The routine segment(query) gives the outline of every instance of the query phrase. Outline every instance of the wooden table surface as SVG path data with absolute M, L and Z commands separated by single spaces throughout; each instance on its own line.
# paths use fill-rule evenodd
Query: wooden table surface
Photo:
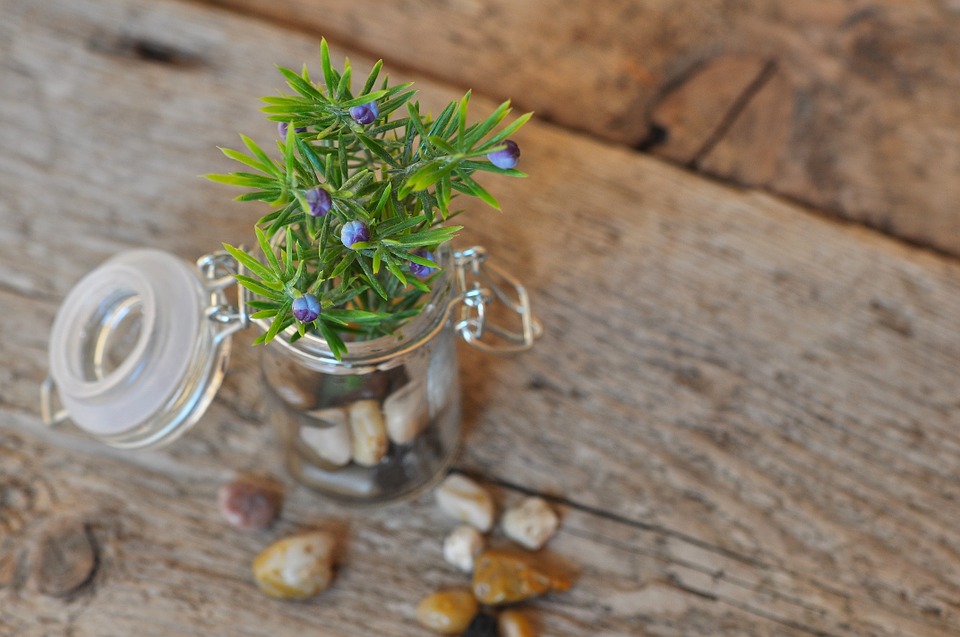
M 722 183 L 690 158 L 637 152 L 623 127 L 597 131 L 559 114 L 560 106 L 519 133 L 527 179 L 491 183 L 505 212 L 472 208 L 462 244 L 480 243 L 527 284 L 546 333 L 531 352 L 506 359 L 461 348 L 466 443 L 456 467 L 484 481 L 504 504 L 533 492 L 550 497 L 563 519 L 547 550 L 578 573 L 574 589 L 527 605 L 543 635 L 814 635 L 960 635 L 960 397 L 958 393 L 960 265 L 945 252 L 960 244 L 955 233 L 917 246 L 793 202 L 806 200 L 776 180 L 808 183 L 788 166 L 755 189 Z M 197 177 L 233 168 L 215 146 L 236 146 L 238 131 L 266 141 L 276 133 L 258 110 L 258 98 L 282 87 L 274 66 L 317 65 L 324 16 L 293 0 L 257 11 L 251 1 L 177 2 L 170 0 L 0 0 L 0 334 L 0 636 L 10 637 L 422 635 L 412 610 L 421 596 L 466 580 L 441 559 L 441 541 L 451 526 L 428 495 L 411 502 L 363 512 L 335 506 L 283 476 L 275 433 L 267 425 L 253 332 L 239 334 L 224 386 L 208 412 L 187 436 L 161 451 L 113 451 L 68 426 L 47 430 L 38 419 L 39 386 L 47 372 L 47 338 L 59 302 L 82 275 L 119 251 L 149 245 L 192 260 L 225 242 L 250 242 L 257 206 L 232 202 L 233 191 Z M 360 11 L 330 10 L 332 51 L 362 69 L 383 55 L 394 77 L 417 80 L 423 102 L 436 105 L 461 96 L 474 70 L 450 71 L 460 38 L 430 53 L 434 24 L 412 10 L 383 9 L 418 53 L 410 56 L 364 1 Z M 264 598 L 251 580 L 250 561 L 270 540 L 311 528 L 333 529 L 344 547 L 335 584 L 311 602 L 291 603 Z M 244 534 L 228 529 L 216 510 L 216 488 L 239 472 L 268 470 L 288 483 L 282 519 L 268 533 Z M 960 228 L 939 197 L 957 191 L 956 150 L 933 151 L 923 190 L 903 185 L 920 229 Z M 889 196 L 854 178 L 858 169 L 825 176 L 825 198 L 854 209 Z M 515 78 L 503 96 L 486 71 L 478 71 L 478 113 L 508 95 L 527 105 Z M 910 124 L 930 134 L 951 129 L 919 89 L 899 101 L 935 114 Z M 489 24 L 472 63 L 493 69 L 525 63 L 500 57 Z M 529 99 L 568 103 L 548 67 Z M 432 3 L 482 23 L 484 2 Z M 721 56 L 720 68 L 759 74 L 766 63 Z M 734 143 L 711 158 L 767 161 Z M 88 574 L 65 585 L 66 574 L 86 553 Z M 527 34 L 506 30 L 502 55 Z M 691 123 L 669 100 L 663 117 Z M 852 110 L 850 129 L 863 131 L 864 111 Z M 603 37 L 589 24 L 571 42 Z M 585 46 L 598 69 L 604 65 L 596 47 Z M 513 3 L 489 3 L 502 13 Z

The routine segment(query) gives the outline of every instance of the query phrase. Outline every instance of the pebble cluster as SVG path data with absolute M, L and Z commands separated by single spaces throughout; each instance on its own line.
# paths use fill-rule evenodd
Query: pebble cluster
M 497 508 L 490 493 L 474 481 L 460 474 L 450 474 L 435 491 L 436 503 L 447 516 L 463 524 L 455 528 L 443 541 L 443 558 L 458 570 L 472 574 L 470 589 L 455 588 L 438 591 L 424 598 L 417 606 L 416 615 L 422 626 L 442 635 L 460 635 L 464 637 L 534 637 L 535 633 L 529 620 L 517 609 L 507 609 L 497 614 L 481 610 L 481 606 L 496 608 L 550 592 L 568 590 L 571 585 L 570 580 L 543 568 L 534 554 L 528 552 L 486 549 L 484 535 L 493 529 Z M 542 498 L 528 497 L 515 506 L 503 511 L 499 526 L 506 536 L 522 547 L 531 551 L 540 550 L 556 532 L 559 524 L 558 516 Z
M 343 406 L 316 410 L 309 412 L 313 420 L 324 426 L 300 427 L 299 434 L 301 442 L 322 460 L 333 468 L 342 467 L 352 462 L 365 467 L 373 467 L 382 462 L 387 454 L 391 443 L 404 446 L 414 440 L 429 424 L 428 404 L 422 382 L 410 381 L 402 387 L 386 396 L 381 407 L 379 400 L 364 398 Z
M 533 626 L 524 614 L 515 608 L 501 608 L 550 592 L 561 592 L 570 588 L 571 580 L 542 567 L 535 553 L 556 533 L 559 523 L 558 516 L 542 498 L 528 497 L 504 511 L 500 518 L 500 527 L 504 534 L 525 550 L 487 549 L 484 534 L 493 530 L 497 508 L 491 494 L 474 481 L 460 474 L 450 474 L 434 492 L 438 506 L 448 517 L 461 523 L 443 541 L 443 558 L 458 570 L 472 575 L 469 586 L 440 590 L 422 599 L 416 607 L 416 618 L 422 626 L 439 634 L 467 637 L 535 637 Z M 328 532 L 316 531 L 286 537 L 268 546 L 253 560 L 252 571 L 259 589 L 271 597 L 300 600 L 312 597 L 329 587 L 334 575 L 336 541 Z M 222 516 L 236 528 L 248 531 L 267 529 L 280 513 L 284 493 L 278 483 L 263 478 L 241 478 L 223 485 L 217 494 Z M 360 400 L 330 416 L 328 420 L 351 431 L 353 440 L 373 435 L 384 426 L 378 402 Z M 355 451 L 343 452 L 332 461 L 358 461 Z M 330 433 L 335 427 L 316 431 Z

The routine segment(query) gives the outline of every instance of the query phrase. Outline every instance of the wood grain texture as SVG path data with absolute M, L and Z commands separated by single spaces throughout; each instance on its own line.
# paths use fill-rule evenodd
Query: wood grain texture
M 562 531 L 548 548 L 580 573 L 574 590 L 532 605 L 545 635 L 955 635 L 960 627 L 959 437 L 955 363 L 959 356 L 960 268 L 953 262 L 820 217 L 765 195 L 729 188 L 652 159 L 539 122 L 518 135 L 529 180 L 490 184 L 507 212 L 469 211 L 467 241 L 486 243 L 499 263 L 524 278 L 547 330 L 535 350 L 517 358 L 496 359 L 462 348 L 468 442 L 458 467 L 492 484 L 503 503 L 531 491 L 551 497 L 563 516 Z M 254 350 L 238 344 L 224 388 L 196 429 L 168 449 L 138 453 L 111 452 L 69 428 L 45 431 L 37 417 L 38 386 L 46 372 L 46 339 L 58 302 L 81 275 L 118 251 L 149 244 L 191 259 L 226 242 L 248 241 L 257 206 L 229 203 L 232 193 L 195 175 L 231 168 L 214 147 L 234 144 L 239 130 L 267 142 L 275 130 L 256 110 L 256 98 L 281 86 L 273 67 L 317 59 L 314 38 L 194 4 L 142 0 L 0 1 L 0 221 L 0 306 L 6 309 L 0 356 L 0 636 L 289 635 L 422 634 L 412 618 L 415 601 L 439 586 L 463 581 L 439 557 L 445 523 L 429 499 L 364 513 L 342 510 L 291 484 L 280 526 L 261 536 L 229 532 L 215 511 L 216 488 L 239 471 L 281 471 Z M 273 537 L 312 527 L 329 528 L 343 538 L 342 566 L 334 588 L 305 605 L 274 602 L 261 597 L 250 580 L 249 560 Z M 89 538 L 93 567 L 87 579 L 45 595 L 36 549 L 44 530 L 71 523 Z M 420 80 L 424 100 L 435 104 L 459 96 L 452 87 Z M 370 63 L 362 54 L 334 47 L 360 67 Z
M 512 97 L 547 120 L 657 154 L 735 183 L 758 187 L 921 244 L 960 254 L 960 178 L 960 9 L 954 1 L 754 0 L 733 3 L 722 0 L 609 0 L 601 5 L 551 0 L 519 3 L 508 0 L 438 0 L 423 3 L 337 2 L 326 0 L 203 0 L 274 20 L 295 29 L 335 38 L 417 71 L 496 97 Z

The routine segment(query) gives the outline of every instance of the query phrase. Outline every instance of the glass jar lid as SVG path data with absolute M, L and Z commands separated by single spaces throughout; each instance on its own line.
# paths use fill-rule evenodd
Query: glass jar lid
M 46 381 L 43 404 L 44 420 L 51 424 L 69 417 L 78 427 L 109 444 L 120 447 L 139 447 L 171 441 L 198 420 L 221 384 L 229 346 L 229 336 L 240 324 L 223 329 L 224 287 L 233 281 L 231 276 L 222 276 L 215 262 L 199 271 L 169 253 L 145 248 L 116 255 L 80 280 L 68 294 L 54 319 L 49 348 L 50 378 Z M 58 414 L 51 413 L 54 387 L 64 408 Z

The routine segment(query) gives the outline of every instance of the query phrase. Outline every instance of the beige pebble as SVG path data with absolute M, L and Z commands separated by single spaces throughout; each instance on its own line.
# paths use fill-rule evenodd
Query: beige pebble
M 501 526 L 504 532 L 508 537 L 526 548 L 533 550 L 538 550 L 556 533 L 559 522 L 558 516 L 542 498 L 534 497 L 527 497 L 518 505 L 505 510 L 501 520 Z
M 460 474 L 451 474 L 438 486 L 435 493 L 437 502 L 441 510 L 449 516 L 459 521 L 469 524 L 482 532 L 488 532 L 493 526 L 495 508 L 493 498 L 488 492 L 475 482 Z
M 478 602 L 470 591 L 466 589 L 446 589 L 428 596 L 419 603 L 416 608 L 416 616 L 418 620 L 424 627 L 444 635 L 456 635 L 465 630 L 479 610 Z
M 260 590 L 272 597 L 287 599 L 307 599 L 328 588 L 333 576 L 333 561 L 334 539 L 330 534 L 322 532 L 314 532 L 285 538 L 269 546 L 253 560 L 253 572 Z
M 483 551 L 485 543 L 483 536 L 473 526 L 463 525 L 458 527 L 448 535 L 443 544 L 443 556 L 446 561 L 460 570 L 467 573 L 472 572 L 475 558 Z
M 423 383 L 418 381 L 411 381 L 386 398 L 383 405 L 383 411 L 387 432 L 390 440 L 397 444 L 406 444 L 413 440 L 427 425 L 429 420 L 428 405 Z
M 352 460 L 360 465 L 369 467 L 377 464 L 383 459 L 387 452 L 389 443 L 380 406 L 376 400 L 361 400 L 349 405 L 349 421 L 352 440 Z
M 336 467 L 344 466 L 350 462 L 353 452 L 352 439 L 347 410 L 338 408 L 333 408 L 308 413 L 313 419 L 320 421 L 318 426 L 304 426 L 300 428 L 300 438 L 309 449 L 325 461 Z
M 499 637 L 536 637 L 536 634 L 530 621 L 524 614 L 516 610 L 505 610 L 498 616 L 498 627 Z

